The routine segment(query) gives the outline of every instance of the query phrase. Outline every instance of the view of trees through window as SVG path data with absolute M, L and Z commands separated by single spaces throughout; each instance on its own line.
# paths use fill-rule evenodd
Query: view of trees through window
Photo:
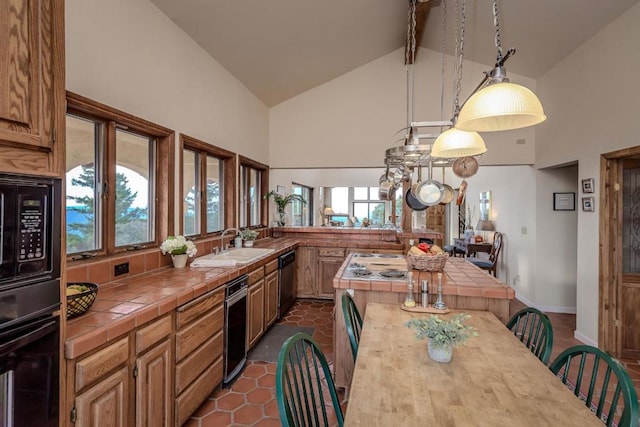
M 221 219 L 220 214 L 220 186 L 218 182 L 213 182 L 209 180 L 207 184 L 206 194 L 207 198 L 206 209 L 206 226 L 208 231 L 215 231 L 220 230 Z M 197 214 L 196 191 L 195 187 L 192 187 L 185 197 L 186 207 L 184 217 L 184 234 L 189 236 L 200 233 L 196 228 L 196 224 L 198 224 Z
M 81 165 L 71 171 L 70 175 L 77 175 L 77 178 L 71 178 L 68 188 L 67 205 L 67 253 L 75 253 L 95 250 L 100 247 L 100 240 L 101 230 L 96 216 L 97 208 L 95 168 L 91 165 Z M 136 199 L 138 199 L 138 192 L 133 190 L 127 176 L 137 175 L 132 171 L 126 168 L 118 167 L 116 172 L 115 195 L 116 202 L 115 213 L 115 222 L 117 226 L 116 241 L 116 246 L 122 246 L 149 241 L 148 211 L 146 207 L 135 206 Z M 138 175 L 139 180 L 144 185 L 148 180 Z

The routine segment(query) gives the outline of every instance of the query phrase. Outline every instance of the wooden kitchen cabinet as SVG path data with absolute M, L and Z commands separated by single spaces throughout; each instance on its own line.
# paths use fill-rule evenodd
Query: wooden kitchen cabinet
M 173 361 L 171 349 L 172 316 L 166 316 L 136 331 L 136 349 L 137 355 L 134 373 L 136 384 L 136 397 L 135 402 L 136 426 L 140 427 L 147 426 L 162 426 L 169 427 L 172 423 L 172 367 Z
M 129 371 L 125 366 L 76 397 L 76 406 L 75 410 L 76 418 L 74 423 L 76 427 L 126 427 L 130 424 L 127 422 L 128 408 Z
M 107 426 L 111 427 L 128 426 L 129 406 L 130 369 L 128 365 L 129 355 L 129 337 L 125 337 L 78 361 L 71 372 L 75 373 L 74 379 L 76 392 L 75 403 L 71 413 L 71 421 L 78 427 L 98 427 Z
M 318 263 L 317 254 L 318 248 L 314 247 L 298 247 L 296 254 L 297 292 L 297 297 L 306 298 L 317 296 L 317 275 Z
M 4 172 L 20 172 L 34 174 L 60 175 L 63 171 L 61 160 L 64 148 L 65 87 L 64 64 L 64 2 L 55 0 L 13 0 L 0 5 L 0 50 L 0 126 L 0 170 Z
M 278 316 L 279 282 L 278 272 L 277 270 L 265 276 L 265 325 L 265 329 L 275 322 Z
M 317 296 L 322 298 L 333 299 L 334 295 L 333 280 L 345 259 L 345 248 L 319 248 L 318 253 L 318 267 L 317 290 Z
M 222 381 L 223 373 L 223 348 L 224 302 L 225 288 L 221 287 L 179 307 L 176 312 L 175 355 L 176 364 L 175 373 L 175 418 L 174 425 L 182 425 L 189 417 Z
M 265 329 L 265 316 L 264 312 L 265 300 L 265 285 L 264 280 L 261 280 L 249 287 L 247 301 L 248 306 L 247 307 L 248 318 L 247 323 L 248 328 L 247 339 L 247 349 L 252 348 L 257 341 L 262 335 Z

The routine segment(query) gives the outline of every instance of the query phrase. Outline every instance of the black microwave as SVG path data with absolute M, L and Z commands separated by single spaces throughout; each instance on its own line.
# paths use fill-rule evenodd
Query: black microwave
M 59 278 L 60 273 L 61 211 L 62 196 L 61 191 L 61 183 L 59 179 L 4 174 L 0 174 L 0 289 L 15 285 L 27 284 L 34 281 Z

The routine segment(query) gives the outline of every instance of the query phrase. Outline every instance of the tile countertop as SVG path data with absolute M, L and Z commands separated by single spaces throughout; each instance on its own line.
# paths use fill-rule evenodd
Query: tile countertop
M 290 238 L 270 239 L 256 241 L 256 247 L 275 249 L 274 252 L 247 266 L 237 267 L 186 268 L 180 269 L 165 267 L 143 274 L 114 281 L 100 285 L 97 298 L 88 312 L 74 319 L 68 320 L 64 350 L 66 359 L 74 359 L 104 344 L 117 338 L 139 326 L 151 321 L 206 293 L 222 286 L 230 280 L 254 270 L 287 251 L 298 246 L 298 239 Z
M 452 295 L 476 297 L 507 299 L 515 299 L 515 291 L 506 284 L 462 258 L 450 257 L 447 262 L 442 273 L 442 295 Z M 336 275 L 333 282 L 334 289 L 350 289 L 402 293 L 407 291 L 406 280 L 398 281 L 387 281 L 360 279 L 342 279 L 343 270 L 347 267 L 351 260 L 352 254 L 342 265 Z M 437 287 L 437 272 L 413 270 L 414 292 L 419 293 L 421 280 L 429 280 L 429 294 L 435 294 Z

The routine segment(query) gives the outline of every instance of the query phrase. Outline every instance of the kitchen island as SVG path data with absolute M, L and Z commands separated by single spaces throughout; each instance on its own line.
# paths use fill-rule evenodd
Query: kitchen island
M 348 289 L 353 290 L 353 298 L 363 318 L 366 311 L 366 305 L 371 302 L 402 305 L 407 293 L 407 278 L 387 279 L 367 276 L 355 278 L 350 269 L 350 264 L 354 262 L 360 263 L 365 259 L 356 254 L 351 254 L 342 265 L 333 279 L 336 305 L 334 329 L 335 371 L 335 382 L 337 387 L 349 388 L 352 376 L 354 363 L 345 326 L 341 301 L 342 294 Z M 445 304 L 450 308 L 490 311 L 505 324 L 509 318 L 509 304 L 516 294 L 511 287 L 461 258 L 449 258 L 442 272 L 442 293 Z M 430 302 L 434 303 L 438 281 L 438 273 L 414 270 L 410 270 L 415 283 L 414 294 L 419 293 L 420 281 L 428 279 Z M 382 265 L 390 260 L 382 257 L 377 264 Z M 393 269 L 402 269 L 395 265 Z

